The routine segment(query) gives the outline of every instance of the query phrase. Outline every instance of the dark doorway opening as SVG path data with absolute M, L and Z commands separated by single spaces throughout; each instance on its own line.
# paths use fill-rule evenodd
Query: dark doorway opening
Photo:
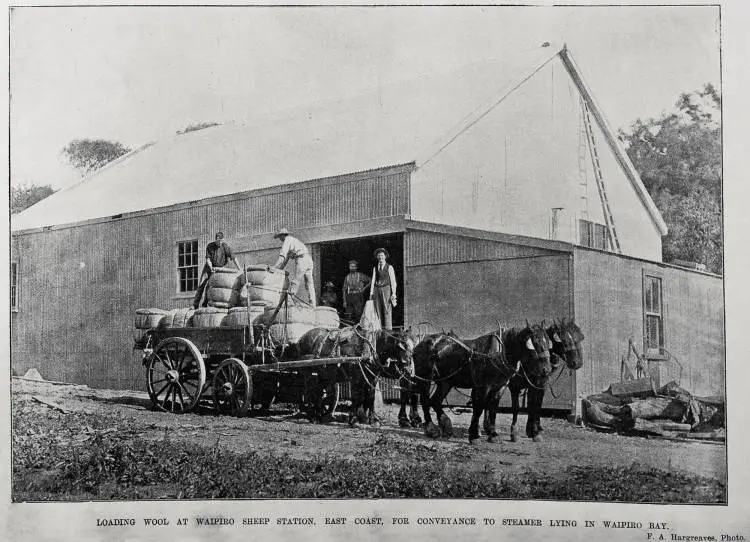
M 389 253 L 389 262 L 394 268 L 396 275 L 398 304 L 393 311 L 393 326 L 403 326 L 404 317 L 403 306 L 403 234 L 395 234 L 342 240 L 320 243 L 320 283 L 322 292 L 322 285 L 329 281 L 333 282 L 335 290 L 338 295 L 337 309 L 343 317 L 342 287 L 345 278 L 349 271 L 348 266 L 349 259 L 358 259 L 359 271 L 371 278 L 375 261 L 373 251 L 380 247 L 385 248 Z

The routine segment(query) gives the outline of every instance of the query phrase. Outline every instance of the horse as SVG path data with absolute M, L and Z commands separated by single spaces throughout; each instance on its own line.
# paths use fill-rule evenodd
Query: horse
M 473 414 L 469 430 L 469 443 L 476 444 L 479 439 L 478 421 L 486 405 L 490 411 L 490 442 L 496 442 L 497 436 L 494 427 L 497 401 L 492 401 L 498 390 L 505 386 L 519 369 L 529 374 L 548 374 L 551 370 L 549 359 L 549 341 L 544 330 L 538 325 L 528 326 L 520 330 L 512 329 L 501 330 L 468 340 L 459 339 L 454 334 L 438 334 L 426 336 L 414 349 L 415 371 L 419 386 L 425 420 L 425 433 L 429 436 L 452 436 L 452 423 L 441 407 L 443 399 L 453 387 L 472 389 Z M 430 407 L 435 411 L 439 428 L 434 425 L 430 417 Z M 438 387 L 430 398 L 429 391 L 431 381 Z
M 522 390 L 527 390 L 527 408 L 528 412 L 526 430 L 527 436 L 538 442 L 541 438 L 539 434 L 543 431 L 540 421 L 540 414 L 547 384 L 551 374 L 536 382 L 532 382 L 521 372 L 510 379 L 508 385 L 511 395 L 511 405 L 513 417 L 511 427 L 511 442 L 517 442 L 517 421 L 519 409 L 519 396 Z M 583 363 L 581 343 L 585 337 L 575 322 L 563 319 L 559 322 L 555 320 L 546 330 L 548 336 L 552 344 L 550 360 L 552 367 L 552 374 L 558 370 L 562 371 L 562 362 L 572 371 L 579 369 Z M 489 434 L 488 412 L 486 409 L 484 427 L 485 433 Z
M 346 371 L 352 382 L 352 405 L 349 422 L 353 427 L 358 422 L 375 421 L 374 406 L 376 385 L 380 377 L 399 379 L 402 384 L 401 390 L 399 420 L 414 423 L 421 423 L 417 411 L 417 396 L 412 394 L 410 417 L 406 413 L 406 405 L 410 400 L 409 394 L 411 387 L 408 377 L 413 371 L 412 355 L 415 344 L 415 338 L 411 329 L 395 332 L 384 330 L 373 332 L 366 332 L 358 324 L 341 330 L 313 329 L 302 336 L 298 344 L 301 355 L 311 355 L 322 358 L 340 355 L 367 358 L 360 363 L 348 366 Z
M 532 382 L 523 375 L 516 375 L 509 383 L 508 387 L 511 394 L 511 405 L 513 417 L 511 427 L 511 442 L 517 442 L 517 430 L 516 426 L 519 409 L 519 395 L 522 390 L 527 389 L 527 418 L 526 435 L 536 441 L 540 441 L 540 434 L 543 430 L 540 421 L 540 415 L 546 388 L 550 375 L 544 377 L 536 382 Z M 581 343 L 585 338 L 577 324 L 573 320 L 566 322 L 564 318 L 561 322 L 553 321 L 552 326 L 548 327 L 546 331 L 552 343 L 551 356 L 552 369 L 562 371 L 564 363 L 572 371 L 579 369 L 583 363 Z

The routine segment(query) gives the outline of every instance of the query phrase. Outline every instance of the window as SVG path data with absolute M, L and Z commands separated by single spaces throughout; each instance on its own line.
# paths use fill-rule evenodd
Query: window
M 18 266 L 16 262 L 11 262 L 10 275 L 10 296 L 11 310 L 16 311 L 18 310 Z
M 662 282 L 661 278 L 646 275 L 644 278 L 644 331 L 645 351 L 647 355 L 661 355 L 661 350 L 664 346 L 663 317 L 664 319 L 662 291 Z
M 604 250 L 608 250 L 609 244 L 608 230 L 606 226 L 586 220 L 580 218 L 579 222 L 580 236 L 580 245 L 583 246 Z
M 179 292 L 186 292 L 197 290 L 199 276 L 198 261 L 198 240 L 190 240 L 188 241 L 182 241 L 178 242 L 178 262 Z

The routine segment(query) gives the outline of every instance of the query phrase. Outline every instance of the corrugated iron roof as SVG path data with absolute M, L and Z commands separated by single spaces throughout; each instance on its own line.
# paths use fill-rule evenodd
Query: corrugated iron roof
M 508 56 L 501 61 L 473 64 L 456 71 L 428 74 L 409 80 L 386 85 L 337 101 L 295 108 L 250 124 L 230 124 L 203 129 L 144 146 L 108 165 L 74 185 L 61 190 L 12 218 L 12 231 L 78 222 L 246 191 L 395 165 L 416 162 L 417 166 L 431 158 L 551 59 L 565 50 L 564 46 L 547 46 Z
M 457 71 L 425 75 L 401 82 L 386 85 L 336 101 L 295 108 L 266 118 L 256 123 L 222 125 L 180 135 L 140 148 L 73 185 L 60 191 L 13 217 L 12 230 L 18 230 L 76 222 L 222 195 L 410 162 L 428 153 L 437 142 L 451 134 L 473 112 L 501 93 L 529 67 L 553 57 L 559 50 L 548 46 L 490 63 L 474 64 Z

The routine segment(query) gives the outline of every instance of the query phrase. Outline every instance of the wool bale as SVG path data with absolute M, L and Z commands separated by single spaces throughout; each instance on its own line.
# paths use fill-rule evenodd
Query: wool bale
M 274 323 L 269 326 L 269 332 L 270 336 L 275 342 L 283 344 L 296 344 L 302 337 L 306 333 L 314 329 L 314 325 L 302 323 Z
M 172 327 L 175 313 L 175 309 L 171 309 L 173 310 L 168 310 L 166 315 L 159 321 L 158 327 L 163 328 L 168 328 Z
M 191 321 L 192 323 L 192 327 L 218 327 L 222 325 L 222 322 L 227 315 L 228 311 L 225 309 L 213 307 L 204 307 L 195 310 Z
M 214 271 L 209 280 L 209 287 L 227 288 L 230 289 L 234 288 L 242 273 L 241 271 L 235 268 L 217 267 Z
M 176 328 L 180 328 L 189 327 L 189 323 L 195 311 L 191 308 L 179 308 L 174 310 L 171 325 L 171 327 Z
M 335 308 L 323 306 L 319 306 L 314 308 L 314 323 L 316 327 L 321 327 L 327 329 L 338 329 L 340 326 L 340 319 L 338 313 Z
M 247 307 L 235 307 L 229 309 L 227 316 L 221 324 L 227 326 L 242 326 L 253 325 L 254 317 L 258 317 L 256 312 L 255 316 Z
M 135 315 L 135 327 L 138 329 L 148 329 L 157 328 L 162 320 L 169 314 L 169 312 L 158 308 L 148 308 L 146 309 L 137 309 Z
M 286 287 L 286 283 L 287 273 L 283 270 L 262 266 L 248 266 L 245 272 L 247 276 L 247 284 L 245 284 L 245 275 L 240 275 L 237 285 L 238 295 L 238 304 L 241 305 L 245 303 L 248 298 L 252 301 L 262 301 L 268 306 L 277 306 Z
M 273 320 L 271 318 L 276 310 L 276 307 L 267 307 L 265 310 L 265 320 L 270 324 L 284 323 L 291 324 L 303 324 L 311 326 L 316 326 L 315 308 L 311 307 L 295 306 L 290 305 L 286 307 L 281 307 Z
M 215 303 L 227 304 L 224 308 L 239 306 L 239 299 L 237 290 L 231 288 L 217 287 L 212 287 L 208 289 L 207 297 L 208 303 L 214 306 L 221 306 Z

